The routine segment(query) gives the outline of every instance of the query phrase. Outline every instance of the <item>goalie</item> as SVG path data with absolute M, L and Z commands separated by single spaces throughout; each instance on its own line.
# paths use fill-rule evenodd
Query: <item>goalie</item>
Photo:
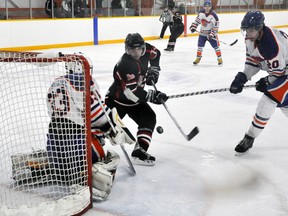
M 48 91 L 47 98 L 48 113 L 51 119 L 47 136 L 47 149 L 50 165 L 52 165 L 57 182 L 63 182 L 70 185 L 76 184 L 79 185 L 84 177 L 82 174 L 85 170 L 85 153 L 86 149 L 85 142 L 85 130 L 83 126 L 85 124 L 83 115 L 85 107 L 83 103 L 84 95 L 83 91 L 85 86 L 84 81 L 83 68 L 82 63 L 77 60 L 65 63 L 66 75 L 57 78 L 52 84 Z M 118 116 L 116 109 L 110 110 L 100 99 L 99 89 L 94 79 L 91 78 L 90 88 L 91 104 L 91 123 L 92 145 L 92 176 L 93 198 L 97 200 L 105 200 L 108 196 L 111 190 L 117 166 L 120 160 L 119 156 L 116 152 L 108 151 L 106 155 L 103 147 L 105 143 L 105 137 L 109 139 L 112 145 L 117 145 L 123 143 L 127 143 L 131 144 L 135 142 L 134 138 Z M 114 133 L 107 118 L 108 114 L 116 131 Z M 101 110 L 103 106 L 106 110 Z

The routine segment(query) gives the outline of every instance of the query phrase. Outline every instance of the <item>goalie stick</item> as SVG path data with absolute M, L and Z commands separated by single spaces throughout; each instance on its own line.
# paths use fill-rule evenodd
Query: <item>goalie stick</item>
M 238 39 L 237 39 L 233 42 L 229 44 L 225 42 L 220 40 L 213 37 L 211 38 L 214 40 L 220 42 L 226 45 L 231 46 L 235 45 L 238 41 Z M 204 34 L 196 30 L 196 33 L 197 31 L 200 35 L 208 37 L 207 36 L 209 35 L 205 34 Z
M 169 99 L 184 97 L 191 96 L 206 94 L 215 93 L 220 92 L 227 91 L 231 88 L 218 88 L 220 89 L 215 89 L 199 91 L 189 93 L 177 94 L 168 96 Z M 255 85 L 247 85 L 242 88 L 251 88 L 257 86 Z
M 126 150 L 123 143 L 121 143 L 120 146 L 123 152 L 128 164 L 129 168 L 130 171 L 132 175 L 135 175 L 136 173 L 136 171 Z M 113 133 L 116 133 L 116 130 L 112 122 L 111 121 L 111 120 L 105 109 L 101 100 L 98 94 L 96 92 L 95 96 L 96 94 L 97 100 L 98 100 L 102 110 L 103 110 L 104 113 L 113 131 Z
M 171 118 L 181 133 L 185 138 L 188 142 L 189 141 L 199 133 L 199 130 L 197 126 L 193 128 L 191 132 L 187 135 L 186 135 L 182 129 L 179 124 L 170 112 L 167 106 L 163 100 L 161 100 L 161 102 L 164 107 Z M 155 90 L 158 91 L 156 87 L 156 86 L 152 80 L 152 84 Z

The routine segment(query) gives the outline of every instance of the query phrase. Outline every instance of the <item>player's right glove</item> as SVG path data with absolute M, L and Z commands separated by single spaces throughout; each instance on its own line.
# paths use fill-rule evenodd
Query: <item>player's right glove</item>
M 242 72 L 238 72 L 233 81 L 231 84 L 229 91 L 234 94 L 236 94 L 242 92 L 244 85 L 248 80 L 247 79 L 246 75 Z
M 192 33 L 196 32 L 197 28 L 198 25 L 194 23 L 193 22 L 189 28 L 191 32 Z
M 162 102 L 166 102 L 168 100 L 168 96 L 164 93 L 159 91 L 152 90 L 148 90 L 146 97 L 147 102 L 150 102 L 156 104 L 162 104 Z
M 146 84 L 149 85 L 153 85 L 153 82 L 155 85 L 158 81 L 159 75 L 160 70 L 161 70 L 159 66 L 152 66 L 148 68 L 146 78 Z
M 197 28 L 196 26 L 192 24 L 189 29 L 190 29 L 191 33 L 192 33 L 196 32 Z

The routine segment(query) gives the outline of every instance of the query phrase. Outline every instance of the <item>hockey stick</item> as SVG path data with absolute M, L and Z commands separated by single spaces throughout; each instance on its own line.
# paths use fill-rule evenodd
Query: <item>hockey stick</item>
M 192 92 L 191 93 L 177 94 L 168 96 L 169 99 L 184 97 L 198 95 L 207 94 L 220 92 L 227 91 L 231 88 L 218 88 L 220 89 L 215 89 L 207 90 Z M 255 85 L 247 85 L 242 88 L 249 88 L 257 86 Z
M 128 163 L 129 167 L 129 169 L 134 176 L 136 173 L 136 171 L 126 150 L 123 143 L 121 143 L 120 146 Z M 104 112 L 105 116 L 107 119 L 112 129 L 115 134 L 117 133 L 115 128 L 109 116 L 106 111 L 100 98 L 98 94 L 97 93 L 95 94 L 103 112 Z
M 238 39 L 237 39 L 233 42 L 229 44 L 225 42 L 220 40 L 213 37 L 212 38 L 212 39 L 218 42 L 220 42 L 226 45 L 231 46 L 235 45 L 238 41 Z M 196 30 L 196 33 L 197 31 L 200 35 L 208 37 L 207 36 L 209 35 L 205 34 L 204 34 Z
M 199 133 L 199 130 L 197 126 L 193 128 L 191 132 L 187 135 L 186 135 L 182 129 L 179 124 L 170 112 L 167 106 L 163 100 L 161 100 L 161 102 L 169 115 L 173 121 L 174 123 L 185 138 L 188 142 L 189 141 Z M 156 86 L 152 80 L 152 84 L 155 90 L 158 91 L 156 87 Z

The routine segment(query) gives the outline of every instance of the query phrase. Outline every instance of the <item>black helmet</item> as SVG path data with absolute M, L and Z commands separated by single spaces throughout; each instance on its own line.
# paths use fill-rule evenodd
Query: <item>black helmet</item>
M 241 23 L 241 30 L 245 30 L 250 29 L 262 30 L 264 26 L 264 22 L 265 18 L 262 12 L 258 10 L 251 10 L 253 11 L 248 11 L 244 17 Z
M 134 49 L 132 48 L 143 47 L 144 45 L 144 40 L 140 34 L 138 33 L 130 33 L 126 36 L 125 43 L 126 48 L 130 48 Z

